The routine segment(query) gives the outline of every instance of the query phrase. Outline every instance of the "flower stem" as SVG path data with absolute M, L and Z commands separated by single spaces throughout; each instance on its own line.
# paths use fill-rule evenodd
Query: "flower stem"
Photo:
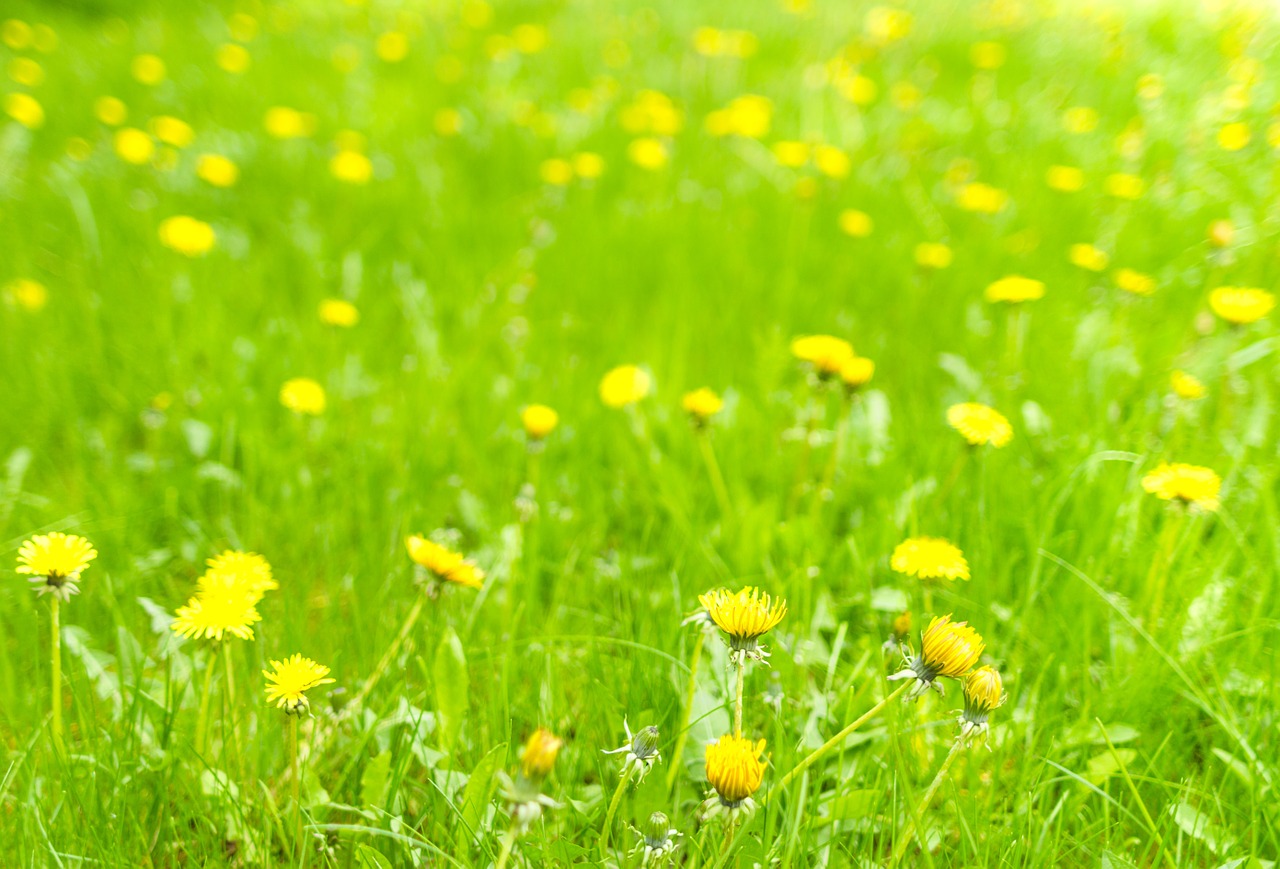
M 300 797 L 301 791 L 298 737 L 298 715 L 290 714 L 289 719 L 289 743 L 290 761 L 292 776 L 292 794 L 294 806 L 295 826 L 295 855 L 299 866 L 302 862 L 303 852 L 303 831 L 302 814 Z
M 680 767 L 680 761 L 687 738 L 689 722 L 696 691 L 696 679 L 705 640 L 705 633 L 699 629 L 691 657 L 689 675 L 688 688 L 670 764 L 668 770 L 666 785 L 669 793 L 673 786 Z
M 196 726 L 195 745 L 197 754 L 203 756 L 206 745 L 208 711 L 212 687 L 212 680 L 213 672 L 216 667 L 217 650 L 216 646 L 210 653 L 206 666 L 201 695 L 200 707 Z
M 899 839 L 895 850 L 892 863 L 896 864 L 902 857 L 913 838 L 918 821 L 927 809 L 953 762 L 963 748 L 965 742 L 961 739 L 957 739 L 953 744 L 951 749 L 924 795 L 914 815 L 909 819 L 907 827 L 903 834 Z
M 697 441 L 723 517 L 728 518 L 732 512 L 732 505 L 723 476 L 719 467 L 710 438 L 704 429 L 699 428 L 694 434 Z
M 745 660 L 740 659 L 737 663 L 736 686 L 736 693 L 734 711 L 734 735 L 741 738 L 742 732 L 743 702 L 745 667 Z
M 1172 556 L 1181 533 L 1186 517 L 1186 509 L 1179 506 L 1172 508 L 1173 517 L 1166 520 L 1157 544 L 1157 549 L 1149 570 L 1146 584 L 1150 602 L 1149 621 L 1152 628 L 1156 627 L 1162 614 L 1163 602 L 1172 560 Z
M 852 401 L 846 398 L 842 401 L 839 418 L 837 421 L 832 448 L 817 495 L 817 504 L 821 504 L 823 493 L 832 489 L 837 472 L 843 443 L 847 436 L 848 419 L 852 411 Z
M 607 860 L 608 852 L 608 846 L 613 820 L 622 797 L 630 780 L 633 768 L 628 764 L 624 769 L 607 810 L 600 836 L 600 851 L 602 860 Z
M 224 752 L 228 754 L 234 753 L 236 762 L 237 774 L 242 772 L 240 760 L 241 755 L 235 704 L 235 687 L 232 654 L 232 644 L 228 642 L 223 644 L 223 658 L 226 681 L 223 704 L 224 716 L 223 726 L 224 732 Z
M 55 748 L 59 754 L 64 753 L 62 717 L 60 614 L 60 602 L 56 594 L 51 596 L 51 693 L 52 709 L 51 728 Z
M 912 684 L 908 681 L 878 702 L 865 713 L 846 727 L 801 761 L 776 784 L 762 801 L 764 805 L 774 793 L 783 790 L 790 781 L 810 767 L 881 710 L 891 701 L 903 693 Z
M 361 703 L 365 700 L 382 676 L 407 638 L 419 617 L 425 603 L 425 597 L 420 594 L 396 637 L 388 648 L 370 676 L 349 705 L 352 710 L 358 709 Z
M 511 854 L 516 838 L 516 830 L 514 824 L 507 832 L 502 839 L 500 854 L 494 869 L 505 869 Z

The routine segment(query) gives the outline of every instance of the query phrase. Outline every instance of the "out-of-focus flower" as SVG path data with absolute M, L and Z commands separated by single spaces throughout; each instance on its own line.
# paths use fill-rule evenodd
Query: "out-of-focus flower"
M 213 186 L 223 188 L 233 186 L 239 178 L 239 170 L 235 163 L 227 157 L 216 154 L 201 154 L 197 160 L 196 165 L 196 174 L 200 179 Z
M 94 101 L 94 114 L 99 121 L 109 126 L 119 126 L 127 119 L 128 113 L 126 104 L 121 100 L 112 96 L 102 96 Z
M 1242 122 L 1231 122 L 1220 128 L 1217 134 L 1217 141 L 1220 147 L 1228 151 L 1239 151 L 1248 145 L 1251 137 L 1248 125 Z
M 476 589 L 482 588 L 485 575 L 484 571 L 462 555 L 423 536 L 415 534 L 406 539 L 406 549 L 411 560 L 427 570 L 434 579 Z
M 1136 88 L 1138 96 L 1143 100 L 1152 101 L 1159 99 L 1164 94 L 1165 86 L 1163 78 L 1159 74 L 1148 73 L 1139 78 Z
M 1053 165 L 1046 171 L 1046 182 L 1049 187 L 1060 192 L 1076 192 L 1083 188 L 1085 179 L 1083 171 L 1076 167 L 1061 165 Z
M 113 146 L 116 153 L 125 162 L 135 165 L 141 165 L 147 163 L 155 155 L 155 144 L 152 138 L 144 131 L 131 127 L 126 127 L 118 130 L 113 136 Z
M 43 125 L 45 118 L 44 110 L 38 100 L 26 93 L 14 92 L 4 96 L 4 106 L 6 114 L 15 121 L 29 129 L 38 129 Z
M 357 151 L 344 149 L 339 151 L 331 158 L 329 166 L 331 174 L 338 180 L 351 184 L 367 184 L 372 177 L 373 173 L 373 164 L 367 156 Z
M 545 183 L 555 186 L 565 186 L 572 182 L 574 173 L 572 164 L 569 160 L 561 158 L 551 158 L 542 162 L 539 169 L 540 176 Z
M 1275 306 L 1275 296 L 1271 293 L 1259 288 L 1224 286 L 1215 289 L 1210 293 L 1209 304 L 1214 313 L 1223 320 L 1234 325 L 1244 325 L 1253 323 L 1268 315 Z
M 271 137 L 284 140 L 309 137 L 315 132 L 316 124 L 315 116 L 289 107 L 281 106 L 275 106 L 268 109 L 264 116 L 264 128 Z
M 1163 500 L 1174 502 L 1205 512 L 1216 512 L 1220 505 L 1221 478 L 1211 468 L 1181 463 L 1163 463 L 1143 477 L 1142 483 L 1144 490 Z
M 988 70 L 994 70 L 1003 66 L 1007 57 L 1006 47 L 1001 43 L 992 41 L 976 42 L 970 49 L 970 58 L 973 65 L 979 69 Z
M 1097 128 L 1099 121 L 1099 113 L 1091 107 L 1078 106 L 1067 109 L 1062 116 L 1062 125 L 1067 132 L 1073 134 L 1083 134 L 1091 132 Z
M 763 96 L 747 94 L 734 98 L 724 108 L 715 110 L 707 115 L 704 124 L 705 128 L 711 135 L 718 136 L 735 135 L 757 139 L 767 135 L 771 127 L 773 107 L 772 102 Z
M 871 381 L 875 371 L 875 363 L 871 359 L 858 356 L 853 356 L 845 361 L 840 370 L 840 377 L 847 393 L 851 395 Z
M 685 394 L 682 399 L 682 407 L 695 423 L 704 424 L 723 408 L 723 400 L 711 389 L 704 387 Z
M 379 59 L 388 63 L 398 63 L 404 60 L 409 50 L 409 39 L 404 33 L 397 31 L 389 31 L 379 35 L 375 45 L 375 52 Z
M 960 433 L 971 446 L 989 445 L 999 448 L 1009 443 L 1013 435 L 1011 426 L 1006 418 L 997 411 L 986 405 L 972 402 L 953 405 L 947 411 L 947 423 Z
M 810 364 L 819 378 L 824 379 L 839 374 L 845 363 L 856 355 L 853 346 L 846 340 L 831 335 L 807 335 L 793 339 L 790 346 L 791 354 L 800 361 Z
M 355 326 L 358 322 L 360 317 L 358 308 L 350 302 L 343 299 L 330 298 L 321 301 L 318 311 L 320 320 L 325 324 L 339 327 L 348 328 Z
M 216 65 L 225 72 L 235 75 L 242 74 L 248 70 L 252 62 L 250 52 L 242 46 L 232 43 L 226 43 L 216 49 L 214 57 Z
M 433 121 L 433 126 L 438 135 L 449 137 L 456 136 L 463 130 L 463 115 L 455 108 L 442 108 L 436 112 Z
M 16 83 L 26 87 L 37 87 L 45 80 L 44 70 L 38 62 L 30 58 L 22 57 L 12 58 L 7 67 L 7 73 L 10 79 Z
M 632 365 L 622 365 L 610 370 L 602 379 L 599 386 L 599 392 L 601 399 L 606 406 L 613 408 L 620 408 L 636 403 L 648 396 L 652 387 L 652 380 L 649 374 L 639 367 Z
M 1072 245 L 1069 249 L 1068 254 L 1069 261 L 1075 266 L 1089 271 L 1100 272 L 1104 270 L 1110 262 L 1110 258 L 1108 254 L 1095 246 L 1090 244 L 1081 243 Z
M 798 168 L 803 166 L 808 162 L 810 154 L 810 146 L 807 142 L 788 140 L 784 140 L 775 143 L 772 148 L 775 161 L 780 165 L 791 168 Z
M 600 155 L 592 152 L 579 152 L 571 157 L 572 170 L 574 174 L 585 180 L 593 180 L 599 178 L 605 171 L 605 161 Z
M 915 263 L 923 268 L 936 269 L 942 269 L 950 266 L 953 260 L 953 253 L 950 247 L 941 243 L 923 242 L 916 245 L 914 252 Z
M 1114 278 L 1117 286 L 1122 290 L 1135 295 L 1146 296 L 1153 295 L 1157 288 L 1156 280 L 1149 275 L 1127 268 L 1122 268 L 1115 271 Z
M 620 121 L 624 130 L 633 135 L 672 136 L 682 129 L 682 113 L 667 95 L 659 91 L 648 89 L 639 92 L 633 100 L 621 110 Z
M 635 139 L 628 145 L 627 152 L 629 159 L 639 167 L 652 171 L 660 169 L 668 163 L 669 155 L 666 145 L 660 139 L 649 137 Z
M 310 378 L 301 377 L 288 380 L 282 385 L 279 396 L 281 404 L 287 409 L 299 415 L 307 415 L 318 416 L 324 413 L 326 406 L 326 395 L 324 389 L 318 382 Z
M 873 230 L 874 226 L 872 218 L 864 212 L 856 209 L 846 209 L 839 214 L 839 226 L 844 233 L 855 238 L 863 238 L 869 236 Z
M 894 571 L 921 579 L 970 580 L 969 566 L 961 550 L 948 540 L 929 537 L 916 537 L 905 540 L 896 547 L 892 555 L 890 564 Z
M 151 132 L 158 140 L 175 148 L 184 148 L 191 144 L 195 137 L 195 133 L 192 127 L 180 119 L 170 116 L 157 116 L 151 120 L 150 125 Z
M 130 67 L 133 78 L 144 85 L 153 86 L 160 84 L 166 78 L 167 72 L 166 65 L 162 59 L 153 54 L 142 54 L 134 57 Z
M 44 285 L 34 280 L 26 278 L 19 278 L 13 280 L 5 286 L 3 294 L 5 301 L 31 312 L 40 311 L 48 302 L 48 291 Z
M 1146 184 L 1141 177 L 1132 174 L 1122 173 L 1117 173 L 1107 176 L 1104 182 L 1104 188 L 1107 194 L 1119 199 L 1135 200 L 1141 197 L 1145 191 Z
M 1202 382 L 1193 375 L 1181 370 L 1176 370 L 1171 373 L 1170 382 L 1171 388 L 1178 397 L 1187 400 L 1199 400 L 1207 394 L 1206 388 Z
M 979 213 L 993 215 L 1004 209 L 1008 202 L 1008 194 L 1002 190 L 981 182 L 972 182 L 962 186 L 958 192 L 956 198 L 957 205 L 964 210 Z
M 986 301 L 994 303 L 1005 303 L 1014 304 L 1037 300 L 1043 297 L 1045 292 L 1045 286 L 1043 282 L 1018 275 L 1010 275 L 993 282 L 985 288 L 984 295 Z
M 914 18 L 909 11 L 886 6 L 876 6 L 868 10 L 864 18 L 864 32 L 875 42 L 884 44 L 903 39 L 911 33 Z
M 558 413 L 549 406 L 542 404 L 532 404 L 525 407 L 521 412 L 520 416 L 522 425 L 528 437 L 533 440 L 542 440 L 557 427 L 559 419 Z
M 1234 240 L 1236 232 L 1235 226 L 1230 220 L 1220 219 L 1212 222 L 1208 230 L 1208 240 L 1214 247 L 1223 248 L 1230 246 Z
M 158 233 L 161 243 L 175 251 L 189 257 L 201 256 L 212 250 L 216 242 L 216 235 L 213 229 L 208 223 L 189 216 L 180 215 L 167 218 L 159 225 Z

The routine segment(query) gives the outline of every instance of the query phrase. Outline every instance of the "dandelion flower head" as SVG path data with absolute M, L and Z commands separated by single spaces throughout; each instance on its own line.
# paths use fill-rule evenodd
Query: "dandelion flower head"
M 905 540 L 896 547 L 891 558 L 891 567 L 896 572 L 923 579 L 970 580 L 969 566 L 961 550 L 948 540 L 930 537 L 916 537 Z
M 1221 480 L 1217 473 L 1210 468 L 1182 463 L 1163 463 L 1143 477 L 1142 483 L 1144 490 L 1163 500 L 1177 502 L 1205 512 L 1213 512 L 1218 509 Z
M 262 671 L 267 683 L 265 687 L 268 703 L 274 702 L 277 708 L 283 708 L 289 714 L 301 714 L 309 708 L 306 692 L 321 685 L 336 682 L 327 677 L 331 669 L 297 653 L 281 661 L 270 661 L 272 671 Z
M 25 541 L 19 549 L 17 573 L 29 576 L 39 595 L 50 593 L 63 600 L 78 592 L 78 584 L 82 573 L 98 555 L 90 542 L 83 537 L 56 532 L 42 535 L 36 535 Z
M 1013 435 L 1012 427 L 1004 416 L 989 406 L 979 403 L 962 403 L 951 406 L 947 412 L 947 423 L 961 434 L 970 445 L 977 446 L 989 444 L 997 448 L 1002 447 L 1009 443 Z

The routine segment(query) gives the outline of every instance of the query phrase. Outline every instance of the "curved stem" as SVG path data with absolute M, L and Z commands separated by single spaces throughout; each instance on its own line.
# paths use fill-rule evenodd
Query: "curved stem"
M 878 702 L 865 713 L 834 736 L 800 762 L 775 785 L 761 802 L 765 804 L 777 792 L 785 788 L 790 781 L 810 767 L 882 709 L 891 701 L 908 689 L 912 683 L 909 680 Z
M 705 633 L 699 629 L 691 657 L 689 675 L 688 687 L 671 759 L 668 770 L 666 785 L 669 793 L 673 786 L 680 767 L 680 762 L 688 734 L 689 721 L 696 692 L 696 679 L 705 640 Z
M 516 831 L 513 825 L 503 837 L 500 854 L 494 869 L 505 869 L 511 854 L 516 838 Z
M 356 710 L 373 689 L 391 663 L 411 631 L 419 617 L 425 603 L 425 597 L 420 594 L 396 637 L 388 648 L 370 676 L 349 706 L 352 710 Z
M 627 765 L 624 769 L 607 810 L 600 836 L 600 850 L 602 859 L 607 859 L 608 851 L 608 844 L 610 836 L 612 823 L 623 794 L 630 780 L 632 772 L 632 765 Z
M 918 807 L 909 822 L 895 849 L 892 863 L 896 864 L 900 860 L 913 837 L 919 820 L 927 809 L 951 765 L 964 746 L 963 739 L 957 739 L 924 795 Z
M 53 740 L 57 751 L 61 754 L 64 750 L 62 722 L 61 681 L 60 602 L 56 594 L 51 596 L 51 685 L 52 715 L 51 724 Z
M 206 668 L 202 688 L 200 705 L 196 727 L 195 744 L 197 754 L 203 756 L 206 745 L 207 722 L 213 672 L 216 666 L 217 648 L 215 647 L 211 652 L 206 664 Z

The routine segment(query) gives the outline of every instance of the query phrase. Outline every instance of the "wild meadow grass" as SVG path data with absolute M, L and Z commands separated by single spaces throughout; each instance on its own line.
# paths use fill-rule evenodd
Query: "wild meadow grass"
M 1277 858 L 1277 369 L 1273 298 L 1280 202 L 1276 15 L 1267 3 L 862 2 L 646 3 L 413 0 L 7 2 L 0 17 L 0 369 L 5 373 L 0 435 L 0 864 L 18 866 L 936 866 L 1271 867 Z

